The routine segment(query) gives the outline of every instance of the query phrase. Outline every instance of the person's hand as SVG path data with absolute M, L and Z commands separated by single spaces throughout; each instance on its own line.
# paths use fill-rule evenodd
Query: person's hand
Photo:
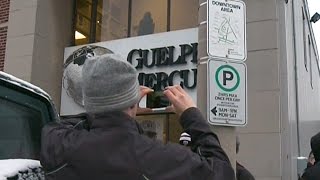
M 140 104 L 141 99 L 149 93 L 154 91 L 154 90 L 148 87 L 144 86 L 140 86 L 140 98 L 138 103 L 137 114 L 143 113 L 152 112 L 152 109 L 148 108 L 143 108 L 139 107 L 139 102 Z
M 180 115 L 187 109 L 191 107 L 196 107 L 196 105 L 193 101 L 191 97 L 178 85 L 174 85 L 176 86 L 169 86 L 165 88 L 164 94 L 172 104 L 172 110 L 176 112 L 179 116 Z
M 144 86 L 140 86 L 140 97 L 139 101 L 140 103 L 141 99 L 149 93 L 152 92 L 154 92 L 154 90 L 148 87 Z

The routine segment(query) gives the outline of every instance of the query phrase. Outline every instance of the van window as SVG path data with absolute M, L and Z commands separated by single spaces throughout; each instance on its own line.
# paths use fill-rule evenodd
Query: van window
M 50 121 L 50 118 L 48 108 L 45 102 L 42 102 L 40 97 L 37 97 L 35 93 L 23 93 L 6 87 L 0 86 L 0 159 L 15 159 L 19 158 L 26 159 L 39 159 L 40 151 L 41 129 L 45 122 Z

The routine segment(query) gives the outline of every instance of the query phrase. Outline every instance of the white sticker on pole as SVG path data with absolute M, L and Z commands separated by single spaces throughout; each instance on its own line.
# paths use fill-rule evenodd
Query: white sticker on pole
M 207 109 L 209 123 L 214 125 L 235 126 L 245 126 L 247 122 L 247 88 L 246 65 L 242 63 L 229 63 L 222 61 L 209 60 L 208 65 L 208 111 Z
M 207 8 L 208 6 L 207 29 L 208 36 L 207 43 L 207 52 L 210 57 L 215 58 L 220 58 L 229 60 L 240 61 L 245 61 L 247 56 L 246 41 L 246 8 L 245 3 L 241 1 L 231 0 L 208 0 Z

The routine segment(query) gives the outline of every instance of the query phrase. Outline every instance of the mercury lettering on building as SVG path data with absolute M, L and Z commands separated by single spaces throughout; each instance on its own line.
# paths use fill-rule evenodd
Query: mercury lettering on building
M 174 80 L 180 78 L 180 85 L 184 88 L 188 89 L 192 89 L 196 88 L 197 70 L 196 68 L 192 69 L 182 69 L 177 67 L 176 69 L 181 69 L 179 70 L 175 70 L 169 73 L 161 72 L 149 73 L 145 73 L 144 69 L 158 68 L 163 67 L 184 66 L 188 63 L 187 60 L 191 58 L 191 63 L 197 64 L 197 43 L 192 43 L 190 44 L 183 44 L 179 45 L 179 48 L 172 46 L 163 47 L 150 49 L 134 49 L 129 52 L 127 57 L 127 61 L 135 66 L 136 69 L 140 72 L 138 77 L 140 85 L 143 85 L 151 88 L 157 91 L 163 90 L 166 86 L 170 86 L 174 85 Z M 175 58 L 176 51 L 180 52 L 179 56 Z M 190 79 L 192 80 L 190 84 Z

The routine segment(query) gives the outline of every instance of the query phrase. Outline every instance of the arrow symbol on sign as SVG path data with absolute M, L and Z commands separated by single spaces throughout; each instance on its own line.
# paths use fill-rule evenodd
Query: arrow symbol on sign
M 217 110 L 215 109 L 218 107 L 214 107 L 211 111 L 216 117 Z

